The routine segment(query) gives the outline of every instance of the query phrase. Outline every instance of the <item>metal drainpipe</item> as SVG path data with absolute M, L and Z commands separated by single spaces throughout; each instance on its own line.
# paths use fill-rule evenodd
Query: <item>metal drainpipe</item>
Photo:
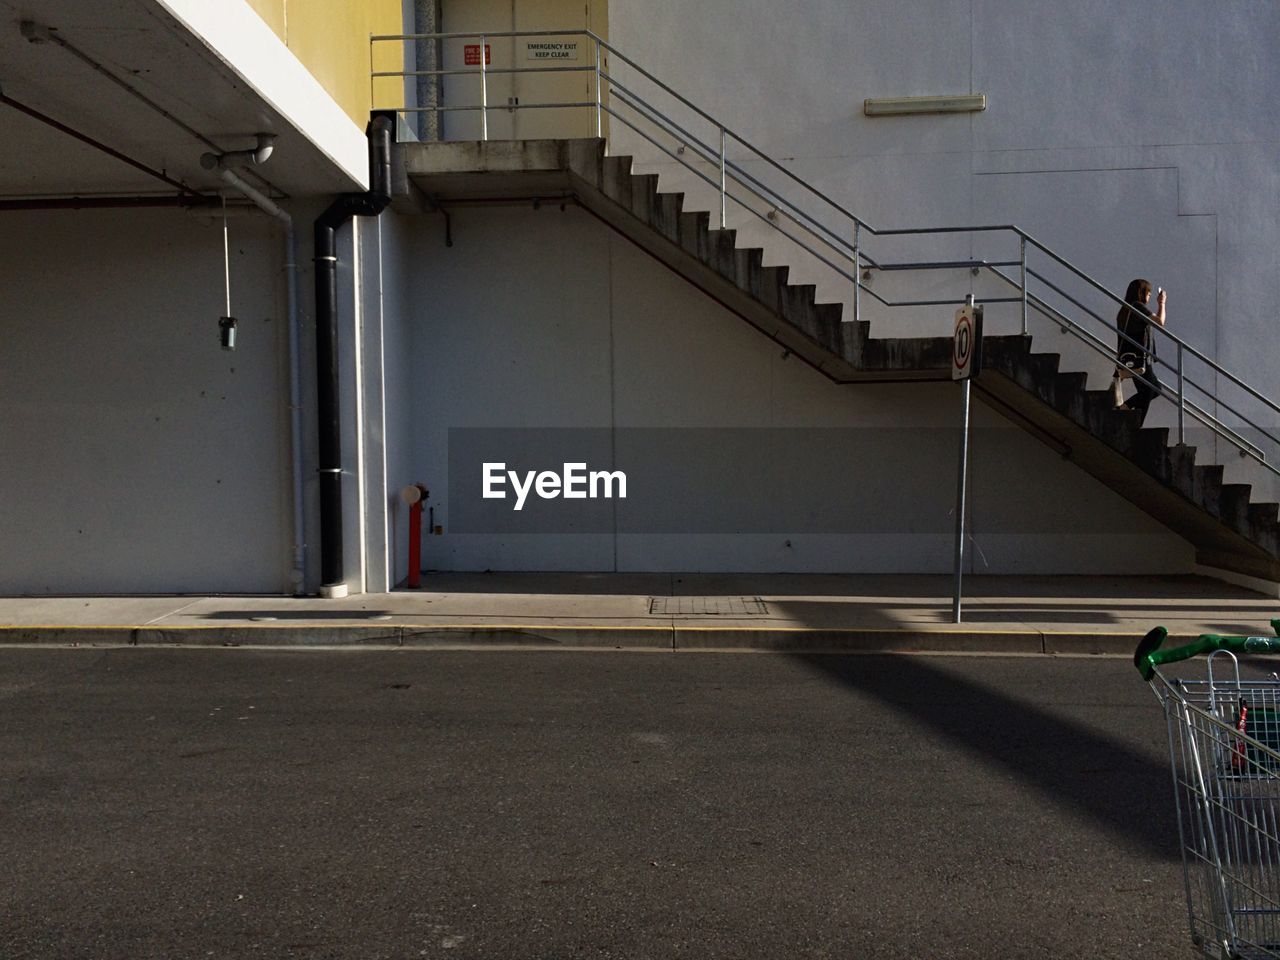
M 321 597 L 339 598 L 347 595 L 343 560 L 340 396 L 338 349 L 336 231 L 353 216 L 378 216 L 390 201 L 392 119 L 384 114 L 372 118 L 367 130 L 369 144 L 370 188 L 367 193 L 339 195 L 314 223 L 319 463 L 321 577 Z
M 252 201 L 265 212 L 281 221 L 285 227 L 285 244 L 290 375 L 292 518 L 293 534 L 291 581 L 295 596 L 305 592 L 305 552 L 301 392 L 300 331 L 297 291 L 296 237 L 291 216 L 271 200 L 231 170 L 223 168 L 220 172 L 221 179 Z

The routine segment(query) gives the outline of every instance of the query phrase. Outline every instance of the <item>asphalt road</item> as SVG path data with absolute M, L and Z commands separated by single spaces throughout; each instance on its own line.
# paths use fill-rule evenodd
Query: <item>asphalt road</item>
M 1122 660 L 522 652 L 0 649 L 0 958 L 562 958 L 595 957 L 794 958 L 1190 957 L 1162 713 L 1131 665 Z

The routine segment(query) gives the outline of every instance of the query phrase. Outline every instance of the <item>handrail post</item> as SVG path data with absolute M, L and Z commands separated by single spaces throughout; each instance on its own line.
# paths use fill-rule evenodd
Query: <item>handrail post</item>
M 860 255 L 860 240 L 861 222 L 855 220 L 853 256 L 855 287 L 853 306 L 853 319 L 856 324 L 860 318 L 860 298 L 861 278 Z
M 719 130 L 720 134 L 719 167 L 720 213 L 720 229 L 724 230 L 727 226 L 726 213 L 726 130 L 722 124 Z
M 482 141 L 487 141 L 488 137 L 487 122 L 487 81 L 486 58 L 486 49 L 485 34 L 480 34 L 479 59 L 481 82 Z
M 1021 270 L 1021 331 L 1024 338 L 1028 333 L 1028 308 L 1027 273 L 1027 246 L 1026 237 L 1022 235 L 1020 244 L 1021 250 L 1020 254 Z
M 1178 341 L 1177 348 L 1177 373 L 1178 395 L 1178 441 L 1180 445 L 1185 445 L 1185 405 L 1184 382 L 1184 359 L 1182 343 Z
M 595 46 L 595 79 L 596 109 L 595 126 L 597 138 L 602 138 L 602 95 L 601 88 L 602 62 L 601 43 L 597 36 Z

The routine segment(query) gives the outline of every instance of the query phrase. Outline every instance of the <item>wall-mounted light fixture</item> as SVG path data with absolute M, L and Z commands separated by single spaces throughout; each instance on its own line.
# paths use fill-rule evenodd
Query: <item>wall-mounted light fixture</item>
M 864 101 L 864 113 L 867 117 L 977 112 L 986 110 L 986 94 L 964 94 L 960 95 L 926 96 L 893 98 L 869 98 Z

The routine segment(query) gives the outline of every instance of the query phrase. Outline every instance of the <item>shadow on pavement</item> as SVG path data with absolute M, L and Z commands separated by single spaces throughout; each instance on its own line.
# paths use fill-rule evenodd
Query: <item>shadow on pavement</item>
M 796 659 L 829 678 L 900 711 L 947 742 L 1003 768 L 1043 794 L 1052 803 L 1085 816 L 1139 853 L 1168 859 L 1179 859 L 1178 830 L 1170 795 L 1172 778 L 1167 764 L 1114 737 L 946 671 L 919 657 L 878 658 L 815 654 L 796 655 Z M 1142 719 L 1163 732 L 1161 717 L 1154 709 Z

